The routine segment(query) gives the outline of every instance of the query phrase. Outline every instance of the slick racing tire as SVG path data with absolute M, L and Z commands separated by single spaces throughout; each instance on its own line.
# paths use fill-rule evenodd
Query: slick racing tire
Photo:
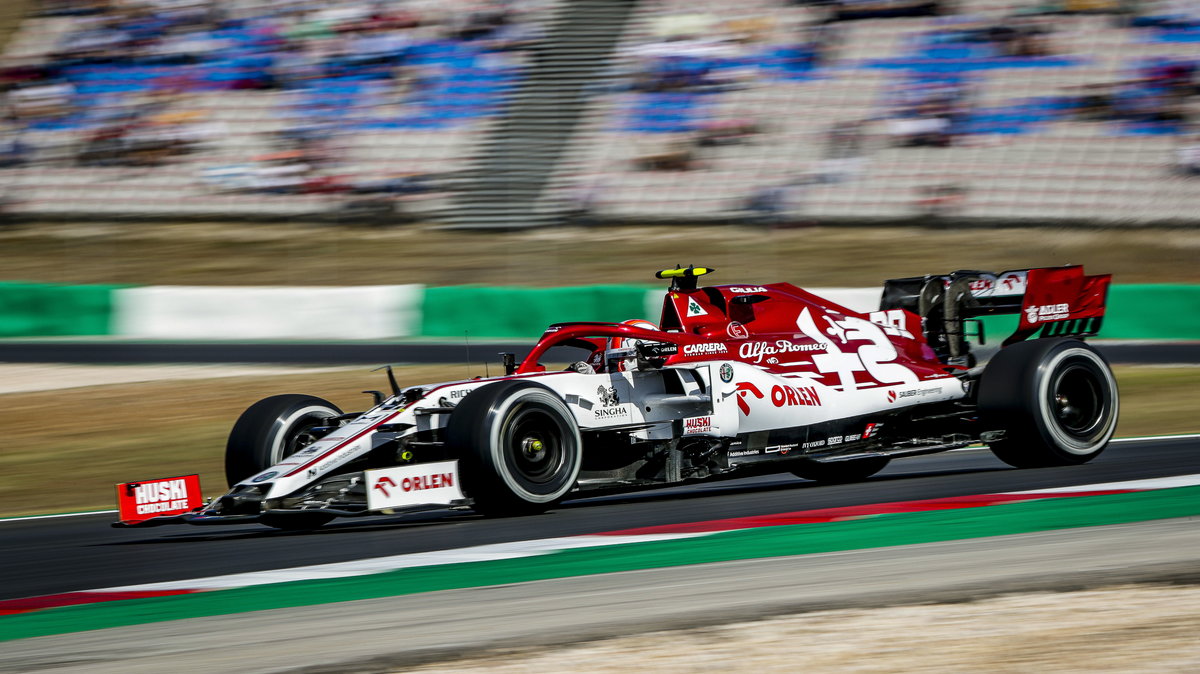
M 225 456 L 225 474 L 230 487 L 274 465 L 318 439 L 309 432 L 314 427 L 324 425 L 329 418 L 339 416 L 343 413 L 332 403 L 314 396 L 295 394 L 286 394 L 266 398 L 252 405 L 239 417 L 228 438 Z
M 582 438 L 574 417 L 563 400 L 548 388 L 534 382 L 511 380 L 487 385 L 476 390 L 461 401 L 450 416 L 445 430 L 446 446 L 462 461 L 462 479 L 465 491 L 474 501 L 473 509 L 485 515 L 500 516 L 531 514 L 544 511 L 559 501 L 576 485 L 582 461 Z
M 820 462 L 809 460 L 804 460 L 793 465 L 790 469 L 793 474 L 801 478 L 827 484 L 834 484 L 854 482 L 863 480 L 877 473 L 887 466 L 891 459 L 884 457 L 872 457 L 842 461 Z
M 1094 458 L 1104 450 L 1115 431 L 1119 409 L 1119 396 L 1115 379 L 1106 360 L 1091 347 L 1076 339 L 1055 339 L 1016 343 L 999 351 L 986 366 L 979 383 L 978 407 L 983 430 L 1004 430 L 1004 437 L 988 444 L 994 454 L 1004 462 L 1019 468 L 1082 464 Z

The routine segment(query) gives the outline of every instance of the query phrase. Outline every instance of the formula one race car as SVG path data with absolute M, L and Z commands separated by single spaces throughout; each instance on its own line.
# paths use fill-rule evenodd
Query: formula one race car
M 943 451 L 983 442 L 1012 467 L 1081 464 L 1100 454 L 1113 434 L 1118 416 L 1118 390 L 1107 362 L 1079 339 L 1099 331 L 1110 275 L 1086 276 L 1080 266 L 989 273 L 974 271 L 888 280 L 877 312 L 859 313 L 788 284 L 697 286 L 709 268 L 669 269 L 656 275 L 670 281 L 659 322 L 565 323 L 550 326 L 523 361 L 504 353 L 505 375 L 401 388 L 388 369 L 391 396 L 376 392 L 375 407 L 347 415 L 326 400 L 306 395 L 281 395 L 263 399 L 246 410 L 233 427 L 226 449 L 227 494 L 202 504 L 196 475 L 119 485 L 121 526 L 258 522 L 281 528 L 313 528 L 337 517 L 399 512 L 451 506 L 496 515 L 535 513 L 571 496 L 786 471 L 819 483 L 864 480 L 898 457 Z M 1018 313 L 1018 327 L 985 366 L 977 366 L 967 335 L 981 333 L 977 316 Z

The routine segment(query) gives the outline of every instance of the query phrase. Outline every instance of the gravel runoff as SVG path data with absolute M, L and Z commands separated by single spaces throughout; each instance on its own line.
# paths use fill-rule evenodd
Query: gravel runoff
M 903 606 L 874 609 L 833 610 L 704 628 L 661 632 L 597 641 L 558 649 L 493 653 L 489 656 L 393 671 L 426 673 L 475 672 L 508 673 L 567 671 L 616 674 L 640 669 L 661 672 L 803 671 L 807 673 L 882 672 L 987 672 L 1021 674 L 1032 672 L 1200 672 L 1200 586 L 1123 586 L 1078 592 L 1017 594 L 968 603 Z

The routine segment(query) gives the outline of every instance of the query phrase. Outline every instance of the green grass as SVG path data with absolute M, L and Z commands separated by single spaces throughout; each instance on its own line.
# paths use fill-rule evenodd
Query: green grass
M 473 283 L 545 287 L 601 283 L 655 283 L 653 271 L 680 263 L 717 267 L 716 283 L 789 281 L 803 287 L 876 286 L 884 279 L 966 269 L 1001 270 L 1045 265 L 1084 264 L 1090 273 L 1112 273 L 1117 283 L 1200 283 L 1200 230 L 1057 230 L 1053 229 L 933 230 L 908 227 L 766 229 L 731 226 L 673 226 L 610 228 L 558 228 L 505 234 L 449 232 L 420 227 L 375 230 L 318 225 L 209 223 L 151 224 L 94 222 L 83 224 L 26 224 L 0 230 L 0 279 L 69 283 L 241 285 L 344 285 L 418 283 L 439 286 Z
M 30 0 L 3 0 L 0 4 L 0 52 L 7 46 L 10 38 L 17 29 L 25 16 L 30 6 Z

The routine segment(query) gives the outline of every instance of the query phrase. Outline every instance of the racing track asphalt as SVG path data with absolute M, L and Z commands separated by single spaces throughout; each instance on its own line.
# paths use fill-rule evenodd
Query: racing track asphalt
M 595 533 L 619 529 L 893 501 L 924 499 L 1068 486 L 1200 473 L 1200 438 L 1184 437 L 1115 442 L 1097 460 L 1082 466 L 1019 470 L 1008 468 L 985 450 L 978 449 L 897 460 L 877 477 L 855 485 L 819 486 L 784 474 L 569 501 L 541 516 L 490 520 L 465 512 L 436 511 L 414 515 L 340 520 L 312 533 L 279 532 L 259 525 L 198 527 L 178 526 L 142 529 L 113 529 L 108 526 L 114 515 L 89 515 L 52 519 L 24 519 L 0 521 L 4 554 L 0 556 L 0 600 L 91 589 L 333 562 L 523 540 Z M 208 485 L 207 492 L 218 491 L 223 485 Z
M 0 340 L 0 362 L 25 363 L 136 364 L 159 363 L 256 363 L 334 365 L 368 365 L 386 363 L 458 363 L 469 360 L 499 365 L 499 352 L 529 353 L 530 343 L 477 342 L 468 347 L 460 343 L 153 343 L 112 341 L 97 342 L 72 340 L 54 341 Z M 1111 342 L 1092 342 L 1113 364 L 1200 364 L 1200 341 L 1184 342 Z

